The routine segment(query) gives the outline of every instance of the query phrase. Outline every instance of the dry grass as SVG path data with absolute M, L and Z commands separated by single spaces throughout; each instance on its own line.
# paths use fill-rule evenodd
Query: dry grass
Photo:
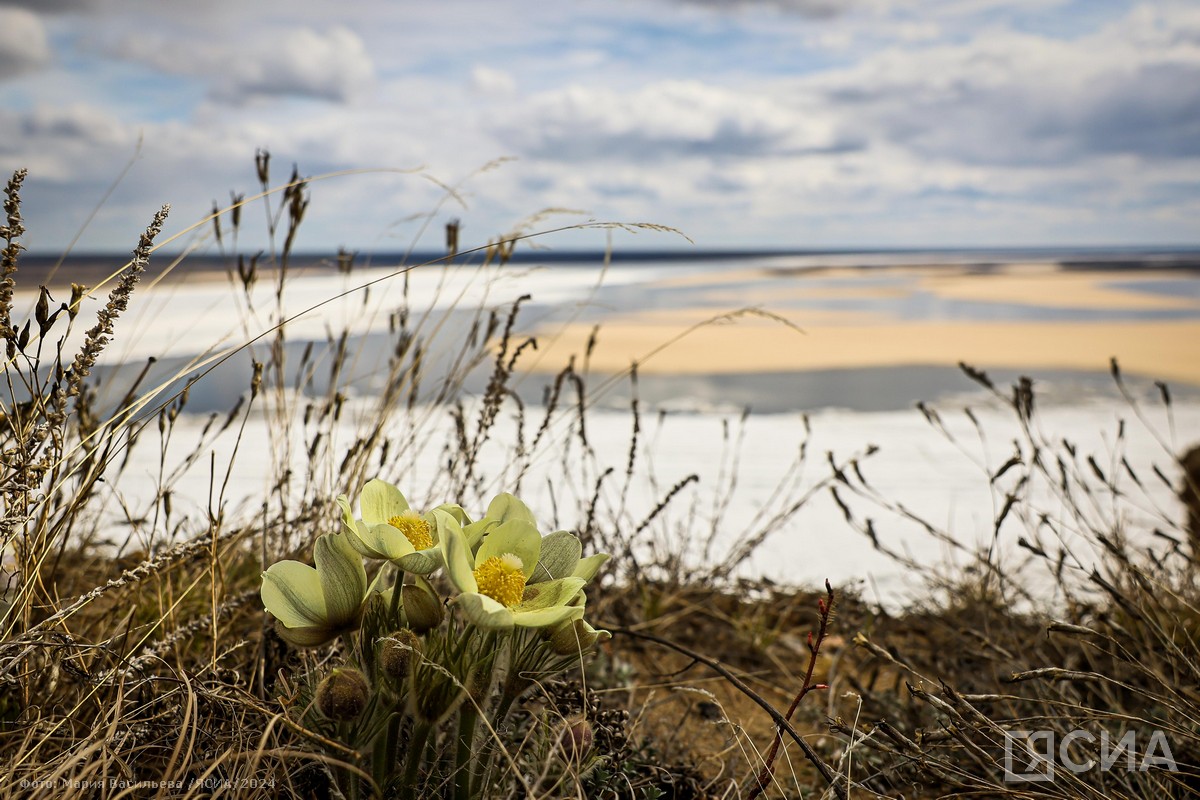
M 884 518 L 912 514 L 872 489 L 857 458 L 825 465 L 803 484 L 785 476 L 766 514 L 740 523 L 737 545 L 721 550 L 717 533 L 738 478 L 738 425 L 726 428 L 727 468 L 716 486 L 697 487 L 695 476 L 660 478 L 644 454 L 636 373 L 632 373 L 631 442 L 622 463 L 602 463 L 589 441 L 588 413 L 597 391 L 573 368 L 555 378 L 538 409 L 524 407 L 511 383 L 535 344 L 512 334 L 521 307 L 456 309 L 456 316 L 405 306 L 391 311 L 391 344 L 374 397 L 353 402 L 346 391 L 365 370 L 348 330 L 296 351 L 288 340 L 284 299 L 293 242 L 309 203 L 308 182 L 298 175 L 272 190 L 268 155 L 258 155 L 261 195 L 236 201 L 204 224 L 228 258 L 231 279 L 248 301 L 255 281 L 275 282 L 266 332 L 183 373 L 134 375 L 129 385 L 100 387 L 89 376 L 149 260 L 163 218 L 156 216 L 77 351 L 67 351 L 83 290 L 54 310 L 46 293 L 32 311 L 12 309 L 14 279 L 20 280 L 20 173 L 8 184 L 0 264 L 0 330 L 7 347 L 0 464 L 5 587 L 0 645 L 0 747 L 7 774 L 0 796 L 330 797 L 347 784 L 372 792 L 364 758 L 308 712 L 314 677 L 337 658 L 339 644 L 303 653 L 289 649 L 269 626 L 258 597 L 260 569 L 282 557 L 306 557 L 316 536 L 337 529 L 333 498 L 378 475 L 398 483 L 415 478 L 414 453 L 435 454 L 439 467 L 419 492 L 476 501 L 499 489 L 517 490 L 551 471 L 555 521 L 580 533 L 587 550 L 614 553 L 588 614 L 618 633 L 586 671 L 532 687 L 510 729 L 495 732 L 506 765 L 484 789 L 485 796 L 637 798 L 853 796 L 1188 797 L 1200 786 L 1200 608 L 1190 539 L 1165 512 L 1156 539 L 1126 527 L 1117 509 L 1148 480 L 1117 462 L 1111 469 L 1039 429 L 1033 392 L 1022 384 L 1011 396 L 972 374 L 1009 403 L 1025 435 L 1007 462 L 987 466 L 997 499 L 996 525 L 1024 525 L 1030 559 L 1017 570 L 982 551 L 960 572 L 907 564 L 928 575 L 930 600 L 901 612 L 838 591 L 827 635 L 820 634 L 824 593 L 738 582 L 738 568 L 760 544 L 817 494 L 833 491 L 852 526 L 888 550 Z M 231 471 L 222 464 L 187 463 L 211 474 L 200 512 L 181 510 L 177 474 L 164 467 L 152 497 L 137 508 L 113 503 L 132 448 L 163 448 L 179 433 L 193 382 L 245 352 L 244 391 L 200 431 L 198 446 L 226 436 L 236 456 L 249 419 L 267 419 L 273 488 L 256 509 L 237 508 L 226 498 Z M 1007 730 L 1093 731 L 1165 731 L 1179 770 L 1061 772 L 1055 783 L 1014 783 L 1003 779 Z M 275 248 L 261 257 L 237 251 L 241 208 L 263 202 Z M 565 760 L 547 733 L 582 715 L 592 721 L 597 744 L 588 758 Z M 524 230 L 474 253 L 460 249 L 456 228 L 447 241 L 456 263 L 504 261 Z M 1048 601 L 1027 589 L 1032 568 L 1059 578 L 1064 589 Z M 1065 543 L 1083 537 L 1097 546 L 1102 559 L 1090 570 Z M 443 796 L 453 780 L 443 768 L 430 768 L 422 796 Z M 716 511 L 710 526 L 699 531 L 689 507 L 699 492 Z M 467 397 L 463 382 L 480 369 L 489 372 L 482 397 Z M 630 486 L 651 486 L 655 500 L 642 506 L 630 500 Z M 930 535 L 956 542 L 955 532 L 921 521 Z M 815 470 L 803 445 L 793 474 Z M 1050 488 L 1056 507 L 1048 510 L 1033 487 Z M 934 436 L 945 432 L 935 411 L 926 410 Z M 113 546 L 114 520 L 130 535 Z M 435 420 L 449 408 L 450 435 Z

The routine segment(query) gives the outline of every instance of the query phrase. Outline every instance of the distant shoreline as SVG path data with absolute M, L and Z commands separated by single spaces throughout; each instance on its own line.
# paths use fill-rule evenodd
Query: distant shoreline
M 518 250 L 509 261 L 514 265 L 601 266 L 607 257 L 611 263 L 626 266 L 638 264 L 695 264 L 709 266 L 722 262 L 765 262 L 752 264 L 785 274 L 835 268 L 871 270 L 911 266 L 951 266 L 972 271 L 984 272 L 1033 261 L 1052 262 L 1067 271 L 1121 271 L 1142 269 L 1200 271 L 1200 246 L 1171 248 L 1012 248 L 748 250 L 615 250 L 607 256 L 603 251 Z M 61 261 L 58 255 L 27 253 L 21 255 L 16 280 L 19 289 L 32 289 L 37 286 L 67 287 L 73 282 L 93 286 L 119 271 L 129 258 L 129 253 L 74 253 Z M 444 252 L 356 254 L 351 270 L 403 265 L 481 264 L 483 251 L 458 256 L 448 263 Z M 236 272 L 237 259 L 210 255 L 190 255 L 178 262 L 164 280 L 173 281 L 218 279 Z M 337 253 L 304 253 L 291 256 L 288 271 L 300 274 L 335 274 L 339 270 Z M 178 258 L 178 254 L 155 254 L 146 278 L 152 281 Z M 276 266 L 263 257 L 258 265 L 260 278 L 277 275 Z

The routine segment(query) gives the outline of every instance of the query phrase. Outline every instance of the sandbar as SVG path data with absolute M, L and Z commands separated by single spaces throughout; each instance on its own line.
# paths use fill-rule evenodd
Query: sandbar
M 1114 282 L 1179 280 L 1181 273 L 1162 270 L 1064 271 L 1051 264 L 1027 264 L 980 272 L 945 266 L 929 269 L 907 266 L 894 271 L 911 279 L 911 288 L 954 299 L 1075 309 L 1176 312 L 1197 309 L 1196 317 L 1097 320 L 904 319 L 852 309 L 798 309 L 789 301 L 804 295 L 804 273 L 796 274 L 795 288 L 764 287 L 762 270 L 731 271 L 662 281 L 661 286 L 704 286 L 703 304 L 610 314 L 599 320 L 599 337 L 588 363 L 593 372 L 621 373 L 636 361 L 641 374 L 668 376 L 764 373 L 905 366 L 953 366 L 962 361 L 984 369 L 1108 371 L 1113 357 L 1128 374 L 1200 387 L 1200 303 L 1194 298 L 1142 292 L 1111 286 Z M 525 366 L 532 372 L 556 372 L 573 355 L 581 362 L 594 323 L 548 324 L 537 330 L 540 351 Z M 752 305 L 779 318 L 746 314 L 712 321 L 722 313 L 714 298 L 730 311 Z M 865 282 L 861 294 L 839 284 L 836 294 L 849 298 L 878 296 L 879 286 Z M 848 277 L 862 272 L 839 268 L 821 274 Z M 765 273 L 776 281 L 780 273 Z

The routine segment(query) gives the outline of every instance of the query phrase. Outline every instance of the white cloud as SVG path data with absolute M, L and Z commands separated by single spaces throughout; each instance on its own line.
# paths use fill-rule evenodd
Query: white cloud
M 71 11 L 81 11 L 95 9 L 98 5 L 98 0 L 0 0 L 0 8 L 7 6 L 32 10 L 42 13 L 55 13 Z
M 1171 17 L 1170 24 L 1137 23 L 1136 16 L 1074 41 L 1061 41 L 1000 29 L 988 30 L 967 43 L 923 48 L 891 48 L 843 71 L 824 75 L 799 87 L 804 93 L 816 90 L 847 127 L 871 132 L 874 140 L 891 142 L 925 158 L 1012 167 L 1035 166 L 1046 168 L 1108 154 L 1131 154 L 1147 160 L 1200 157 L 1200 15 Z
M 208 5 L 125 0 L 114 13 L 44 17 L 55 42 L 78 49 L 46 68 L 0 85 L 0 167 L 32 166 L 31 186 L 55 184 L 46 218 L 95 201 L 144 137 L 140 160 L 104 215 L 135 209 L 137 218 L 105 244 L 122 246 L 157 201 L 176 202 L 176 220 L 191 221 L 230 189 L 254 188 L 251 157 L 257 146 L 272 150 L 280 179 L 294 161 L 308 174 L 353 167 L 427 165 L 446 184 L 499 156 L 517 155 L 520 162 L 469 181 L 463 191 L 467 235 L 485 238 L 547 205 L 583 208 L 600 217 L 677 224 L 705 243 L 832 244 L 1047 241 L 1174 230 L 1176 241 L 1192 237 L 1200 192 L 1200 8 L 1193 3 L 1143 2 L 1120 18 L 1110 5 L 1077 24 L 1059 0 L 1013 0 L 1023 16 L 1008 16 L 1000 0 L 848 0 L 852 13 L 814 20 L 822 2 L 707 2 L 737 12 L 726 17 L 673 0 L 586 0 L 557 6 L 535 27 L 521 19 L 518 0 L 448 0 L 448 7 L 364 1 L 353 9 L 315 0 L 220 0 L 220 15 Z M 316 247 L 391 239 L 415 226 L 388 226 L 437 200 L 434 184 L 379 175 L 318 183 L 306 231 Z M 337 102 L 337 108 L 264 99 L 297 97 Z M 835 54 L 814 44 L 820 36 L 841 46 Z M 489 41 L 487 49 L 456 49 L 473 41 Z M 1035 16 L 1048 32 L 1022 24 Z
M 680 0 L 689 4 L 717 9 L 740 9 L 771 8 L 816 17 L 832 17 L 844 12 L 859 4 L 851 0 Z
M 0 79 L 12 77 L 38 68 L 49 62 L 50 52 L 45 29 L 39 19 L 32 13 L 18 9 L 0 9 Z
M 612 159 L 638 163 L 686 158 L 719 159 L 799 155 L 856 149 L 857 142 L 838 138 L 817 120 L 804 118 L 796 109 L 783 106 L 767 93 L 736 91 L 693 81 L 663 81 L 626 94 L 605 88 L 574 86 L 537 96 L 509 110 L 509 118 L 498 126 L 498 135 L 521 153 L 534 157 L 578 163 L 594 159 Z
M 515 94 L 517 87 L 515 78 L 508 72 L 483 65 L 479 65 L 473 68 L 471 75 L 471 88 L 479 94 L 487 96 L 509 96 Z
M 323 33 L 307 28 L 274 31 L 256 40 L 229 41 L 210 38 L 205 40 L 170 41 L 161 36 L 127 36 L 113 54 L 147 64 L 165 72 L 180 74 L 208 81 L 212 97 L 237 105 L 257 98 L 287 96 L 306 97 L 344 103 L 365 93 L 374 81 L 374 66 L 361 37 L 346 27 L 336 26 Z

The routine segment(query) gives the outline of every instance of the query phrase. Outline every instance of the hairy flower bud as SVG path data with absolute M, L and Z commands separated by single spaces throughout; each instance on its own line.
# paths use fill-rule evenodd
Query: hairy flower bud
M 492 669 L 481 665 L 477 665 L 471 668 L 463 683 L 466 692 L 478 705 L 485 702 L 492 680 Z
M 423 634 L 436 627 L 442 622 L 445 612 L 440 598 L 429 588 L 427 583 L 420 581 L 404 586 L 402 591 L 401 600 L 408 626 L 414 633 Z
M 594 732 L 590 723 L 582 717 L 567 719 L 559 733 L 558 743 L 567 761 L 578 761 L 585 757 L 592 748 L 594 741 Z
M 398 684 L 403 682 L 411 671 L 413 659 L 421 650 L 421 641 L 411 629 L 400 629 L 382 640 L 379 659 L 379 665 L 382 672 Z
M 317 689 L 316 696 L 317 708 L 328 718 L 337 721 L 350 721 L 359 717 L 365 709 L 370 695 L 370 689 L 366 679 L 360 671 L 352 668 L 336 668 L 322 680 Z

